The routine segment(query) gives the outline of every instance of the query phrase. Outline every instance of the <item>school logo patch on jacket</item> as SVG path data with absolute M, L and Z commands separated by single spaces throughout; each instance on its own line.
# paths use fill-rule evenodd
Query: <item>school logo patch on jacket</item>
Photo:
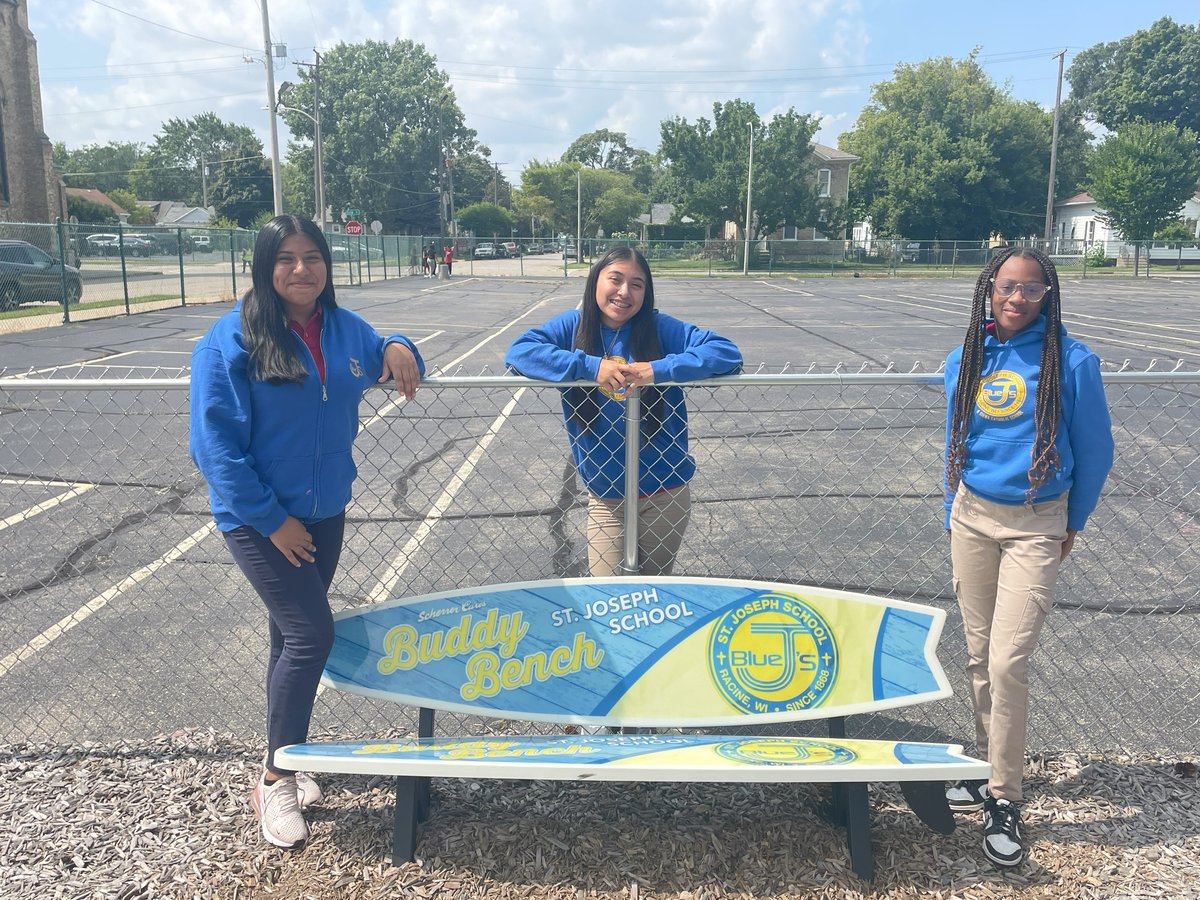
M 1027 394 L 1027 385 L 1019 373 L 1007 370 L 999 370 L 981 380 L 977 397 L 977 409 L 984 418 L 999 421 L 1011 419 L 1019 415 Z
M 352 375 L 357 378 L 361 378 L 363 375 L 363 370 L 360 361 L 352 356 L 349 360 L 349 369 Z

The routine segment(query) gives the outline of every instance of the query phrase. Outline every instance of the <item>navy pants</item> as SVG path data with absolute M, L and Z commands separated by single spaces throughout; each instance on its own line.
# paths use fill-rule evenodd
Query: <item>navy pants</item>
M 295 568 L 269 540 L 247 525 L 223 534 L 233 557 L 267 607 L 269 618 L 270 648 L 267 669 L 267 770 L 282 776 L 294 773 L 274 767 L 273 755 L 276 748 L 306 741 L 318 684 L 333 642 L 333 621 L 327 593 L 337 567 L 343 540 L 345 513 L 307 526 L 316 548 L 314 563 L 304 562 Z

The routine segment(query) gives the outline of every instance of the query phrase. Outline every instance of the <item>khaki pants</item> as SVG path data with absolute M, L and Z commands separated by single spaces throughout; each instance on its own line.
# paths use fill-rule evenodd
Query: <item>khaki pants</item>
M 1022 798 L 1022 782 L 1028 707 L 1028 662 L 1053 601 L 1053 592 L 1060 565 L 1062 544 L 1066 537 L 1067 497 L 1033 505 L 1010 506 L 991 503 L 961 485 L 952 504 L 950 529 L 954 587 L 962 615 L 968 655 L 968 671 L 975 717 L 977 754 L 992 763 L 991 795 L 1018 803 Z
M 638 553 L 639 573 L 645 575 L 670 575 L 690 517 L 690 487 L 686 484 L 678 488 L 663 491 L 638 500 Z M 600 498 L 589 494 L 587 525 L 589 568 L 592 577 L 620 576 L 624 552 L 624 500 Z

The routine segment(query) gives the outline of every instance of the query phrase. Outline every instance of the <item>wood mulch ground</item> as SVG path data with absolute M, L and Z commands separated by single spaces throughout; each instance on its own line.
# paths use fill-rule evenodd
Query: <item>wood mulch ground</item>
M 308 812 L 312 838 L 303 848 L 283 852 L 264 843 L 245 800 L 261 760 L 262 748 L 204 731 L 189 731 L 141 743 L 73 746 L 23 745 L 0 747 L 0 898 L 288 898 L 438 898 L 542 898 L 564 900 L 767 898 L 1200 898 L 1200 808 L 1195 760 L 1057 755 L 1035 756 L 1028 766 L 1024 822 L 1031 858 L 1015 871 L 999 872 L 982 856 L 979 815 L 963 816 L 955 835 L 938 836 L 920 824 L 892 785 L 872 788 L 876 881 L 867 886 L 851 875 L 843 834 L 819 817 L 820 792 L 811 786 L 435 781 L 433 815 L 420 833 L 417 862 L 395 868 L 390 863 L 391 781 L 358 776 L 322 776 L 326 801 Z

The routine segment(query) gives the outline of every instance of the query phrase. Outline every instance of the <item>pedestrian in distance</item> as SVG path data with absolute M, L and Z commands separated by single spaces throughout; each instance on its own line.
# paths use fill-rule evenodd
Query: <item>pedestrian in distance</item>
M 686 382 L 735 372 L 743 364 L 737 345 L 724 337 L 657 311 L 651 270 L 642 254 L 628 247 L 616 247 L 604 254 L 590 269 L 580 308 L 562 314 L 516 338 L 506 355 L 505 364 L 526 377 L 555 382 L 594 381 L 595 387 L 569 387 L 562 391 L 562 409 L 575 466 L 588 493 L 587 531 L 589 571 L 596 578 L 620 574 L 624 556 L 625 402 L 629 389 L 641 388 L 641 446 L 638 456 L 638 565 L 641 575 L 670 575 L 690 516 L 690 483 L 696 467 L 688 446 L 688 421 L 683 389 L 679 386 L 657 387 L 660 382 Z
M 243 249 L 241 257 L 242 267 L 242 273 L 247 273 L 252 262 L 253 258 L 252 250 L 249 246 Z
M 267 607 L 270 649 L 267 661 L 267 748 L 262 775 L 249 798 L 265 839 L 278 847 L 294 847 L 309 835 L 301 809 L 321 799 L 320 789 L 310 776 L 276 767 L 273 756 L 278 747 L 306 741 L 318 683 L 334 637 L 328 594 L 342 547 L 346 510 L 356 475 L 351 448 L 359 427 L 359 405 L 367 388 L 390 379 L 405 400 L 414 395 L 425 366 L 414 344 L 400 334 L 382 338 L 364 319 L 336 304 L 329 246 L 314 222 L 292 216 L 278 216 L 267 222 L 256 237 L 251 288 L 232 311 L 218 319 L 192 353 L 189 451 L 208 486 L 212 513 L 234 559 Z
M 446 272 L 447 276 L 452 275 L 452 267 L 454 252 L 452 244 L 447 244 L 443 250 L 443 262 L 446 267 Z
M 422 246 L 422 271 L 423 277 L 431 277 L 431 256 L 429 248 Z
M 946 792 L 953 811 L 984 811 L 984 852 L 997 866 L 1018 866 L 1026 852 L 1020 817 L 1028 703 L 1028 662 L 1051 607 L 1058 573 L 1097 502 L 1114 458 L 1111 425 L 1096 353 L 1068 335 L 1061 322 L 1061 289 L 1054 264 L 1037 249 L 1011 248 L 999 252 L 979 273 L 966 338 L 946 359 L 945 526 L 949 529 L 954 586 L 963 620 L 978 754 L 993 765 L 989 782 L 956 782 Z

